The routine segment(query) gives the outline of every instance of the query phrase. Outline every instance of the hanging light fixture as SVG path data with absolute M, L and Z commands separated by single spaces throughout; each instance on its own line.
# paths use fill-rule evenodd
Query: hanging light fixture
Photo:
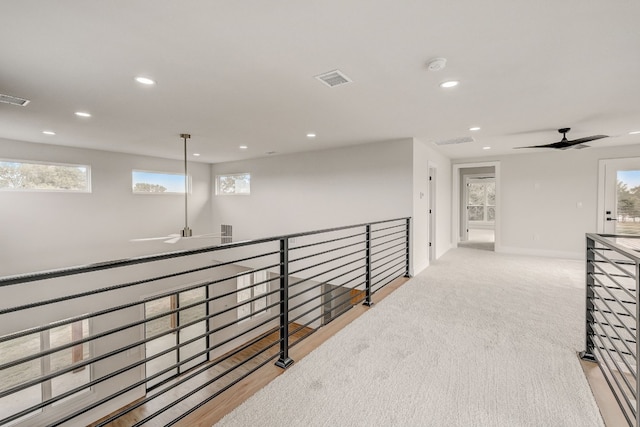
M 219 238 L 223 235 L 219 233 L 214 233 L 199 235 L 193 235 L 193 231 L 188 225 L 188 205 L 189 183 L 187 153 L 187 140 L 191 138 L 191 135 L 187 133 L 181 133 L 179 137 L 183 139 L 184 157 L 184 227 L 179 233 L 166 235 L 168 236 L 133 239 L 131 241 L 136 242 L 145 241 L 162 240 L 166 243 L 176 243 L 183 238 Z

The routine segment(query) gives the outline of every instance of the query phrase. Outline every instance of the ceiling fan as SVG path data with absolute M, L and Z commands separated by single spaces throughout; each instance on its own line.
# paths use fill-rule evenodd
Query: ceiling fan
M 187 139 L 191 138 L 190 134 L 184 133 L 180 135 L 184 142 L 184 171 L 185 183 L 184 200 L 185 226 L 178 235 L 178 233 L 170 234 L 166 236 L 146 238 L 130 239 L 131 242 L 162 240 L 166 243 L 174 244 L 184 238 L 209 238 L 222 237 L 222 234 L 210 233 L 212 234 L 193 235 L 193 231 L 188 225 L 188 176 L 187 165 L 188 167 L 187 158 Z
M 563 135 L 562 140 L 557 142 L 547 144 L 531 146 L 519 147 L 515 147 L 516 149 L 525 148 L 551 148 L 563 150 L 571 148 L 578 149 L 587 148 L 590 146 L 584 145 L 584 143 L 608 137 L 608 135 L 595 135 L 574 140 L 568 140 L 566 135 L 570 130 L 570 128 L 562 128 L 557 131 Z

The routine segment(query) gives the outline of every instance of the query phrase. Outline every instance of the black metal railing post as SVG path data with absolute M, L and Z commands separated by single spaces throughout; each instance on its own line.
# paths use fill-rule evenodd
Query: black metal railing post
M 280 333 L 280 357 L 275 365 L 286 370 L 294 361 L 288 356 L 289 346 L 289 279 L 289 239 L 286 237 L 280 239 L 280 325 L 279 329 Z
M 372 261 L 371 258 L 371 226 L 369 223 L 366 227 L 365 263 L 366 272 L 365 279 L 365 290 L 366 294 L 364 303 L 362 304 L 369 307 L 373 305 L 372 299 L 371 280 Z
M 594 280 L 593 275 L 595 271 L 594 267 L 595 257 L 594 253 L 595 245 L 595 241 L 588 236 L 586 237 L 586 265 L 585 272 L 586 276 L 585 299 L 585 345 L 584 350 L 580 354 L 581 359 L 594 362 L 596 361 L 594 349 L 593 334 L 594 334 L 593 327 L 594 322 L 593 315 L 594 308 L 593 304 L 594 290 L 593 292 Z
M 405 263 L 406 261 L 405 277 L 411 277 L 410 272 L 410 218 L 406 218 L 406 254 Z

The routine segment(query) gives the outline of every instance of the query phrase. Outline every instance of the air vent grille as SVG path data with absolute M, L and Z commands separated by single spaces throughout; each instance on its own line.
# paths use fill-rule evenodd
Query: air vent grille
M 26 106 L 30 101 L 26 99 L 21 98 L 3 94 L 0 94 L 0 102 L 5 103 L 11 104 L 19 106 Z
M 467 136 L 463 136 L 465 137 L 460 137 L 443 140 L 433 142 L 437 145 L 451 145 L 467 143 L 475 142 L 474 138 Z
M 314 77 L 319 80 L 328 86 L 333 87 L 345 84 L 352 82 L 352 80 L 339 70 L 335 70 Z
M 226 225 L 222 224 L 221 227 L 221 243 L 223 244 L 232 242 L 232 225 Z

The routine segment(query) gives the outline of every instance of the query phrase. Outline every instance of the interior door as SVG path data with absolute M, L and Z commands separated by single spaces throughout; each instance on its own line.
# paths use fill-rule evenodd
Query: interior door
M 600 161 L 600 180 L 598 210 L 598 232 L 608 234 L 640 234 L 640 158 L 628 158 L 626 159 L 608 159 Z
M 437 169 L 434 167 L 429 167 L 429 176 L 428 195 L 429 207 L 428 211 L 429 219 L 428 217 L 429 223 L 429 260 L 432 261 L 436 259 L 436 194 L 436 183 Z

